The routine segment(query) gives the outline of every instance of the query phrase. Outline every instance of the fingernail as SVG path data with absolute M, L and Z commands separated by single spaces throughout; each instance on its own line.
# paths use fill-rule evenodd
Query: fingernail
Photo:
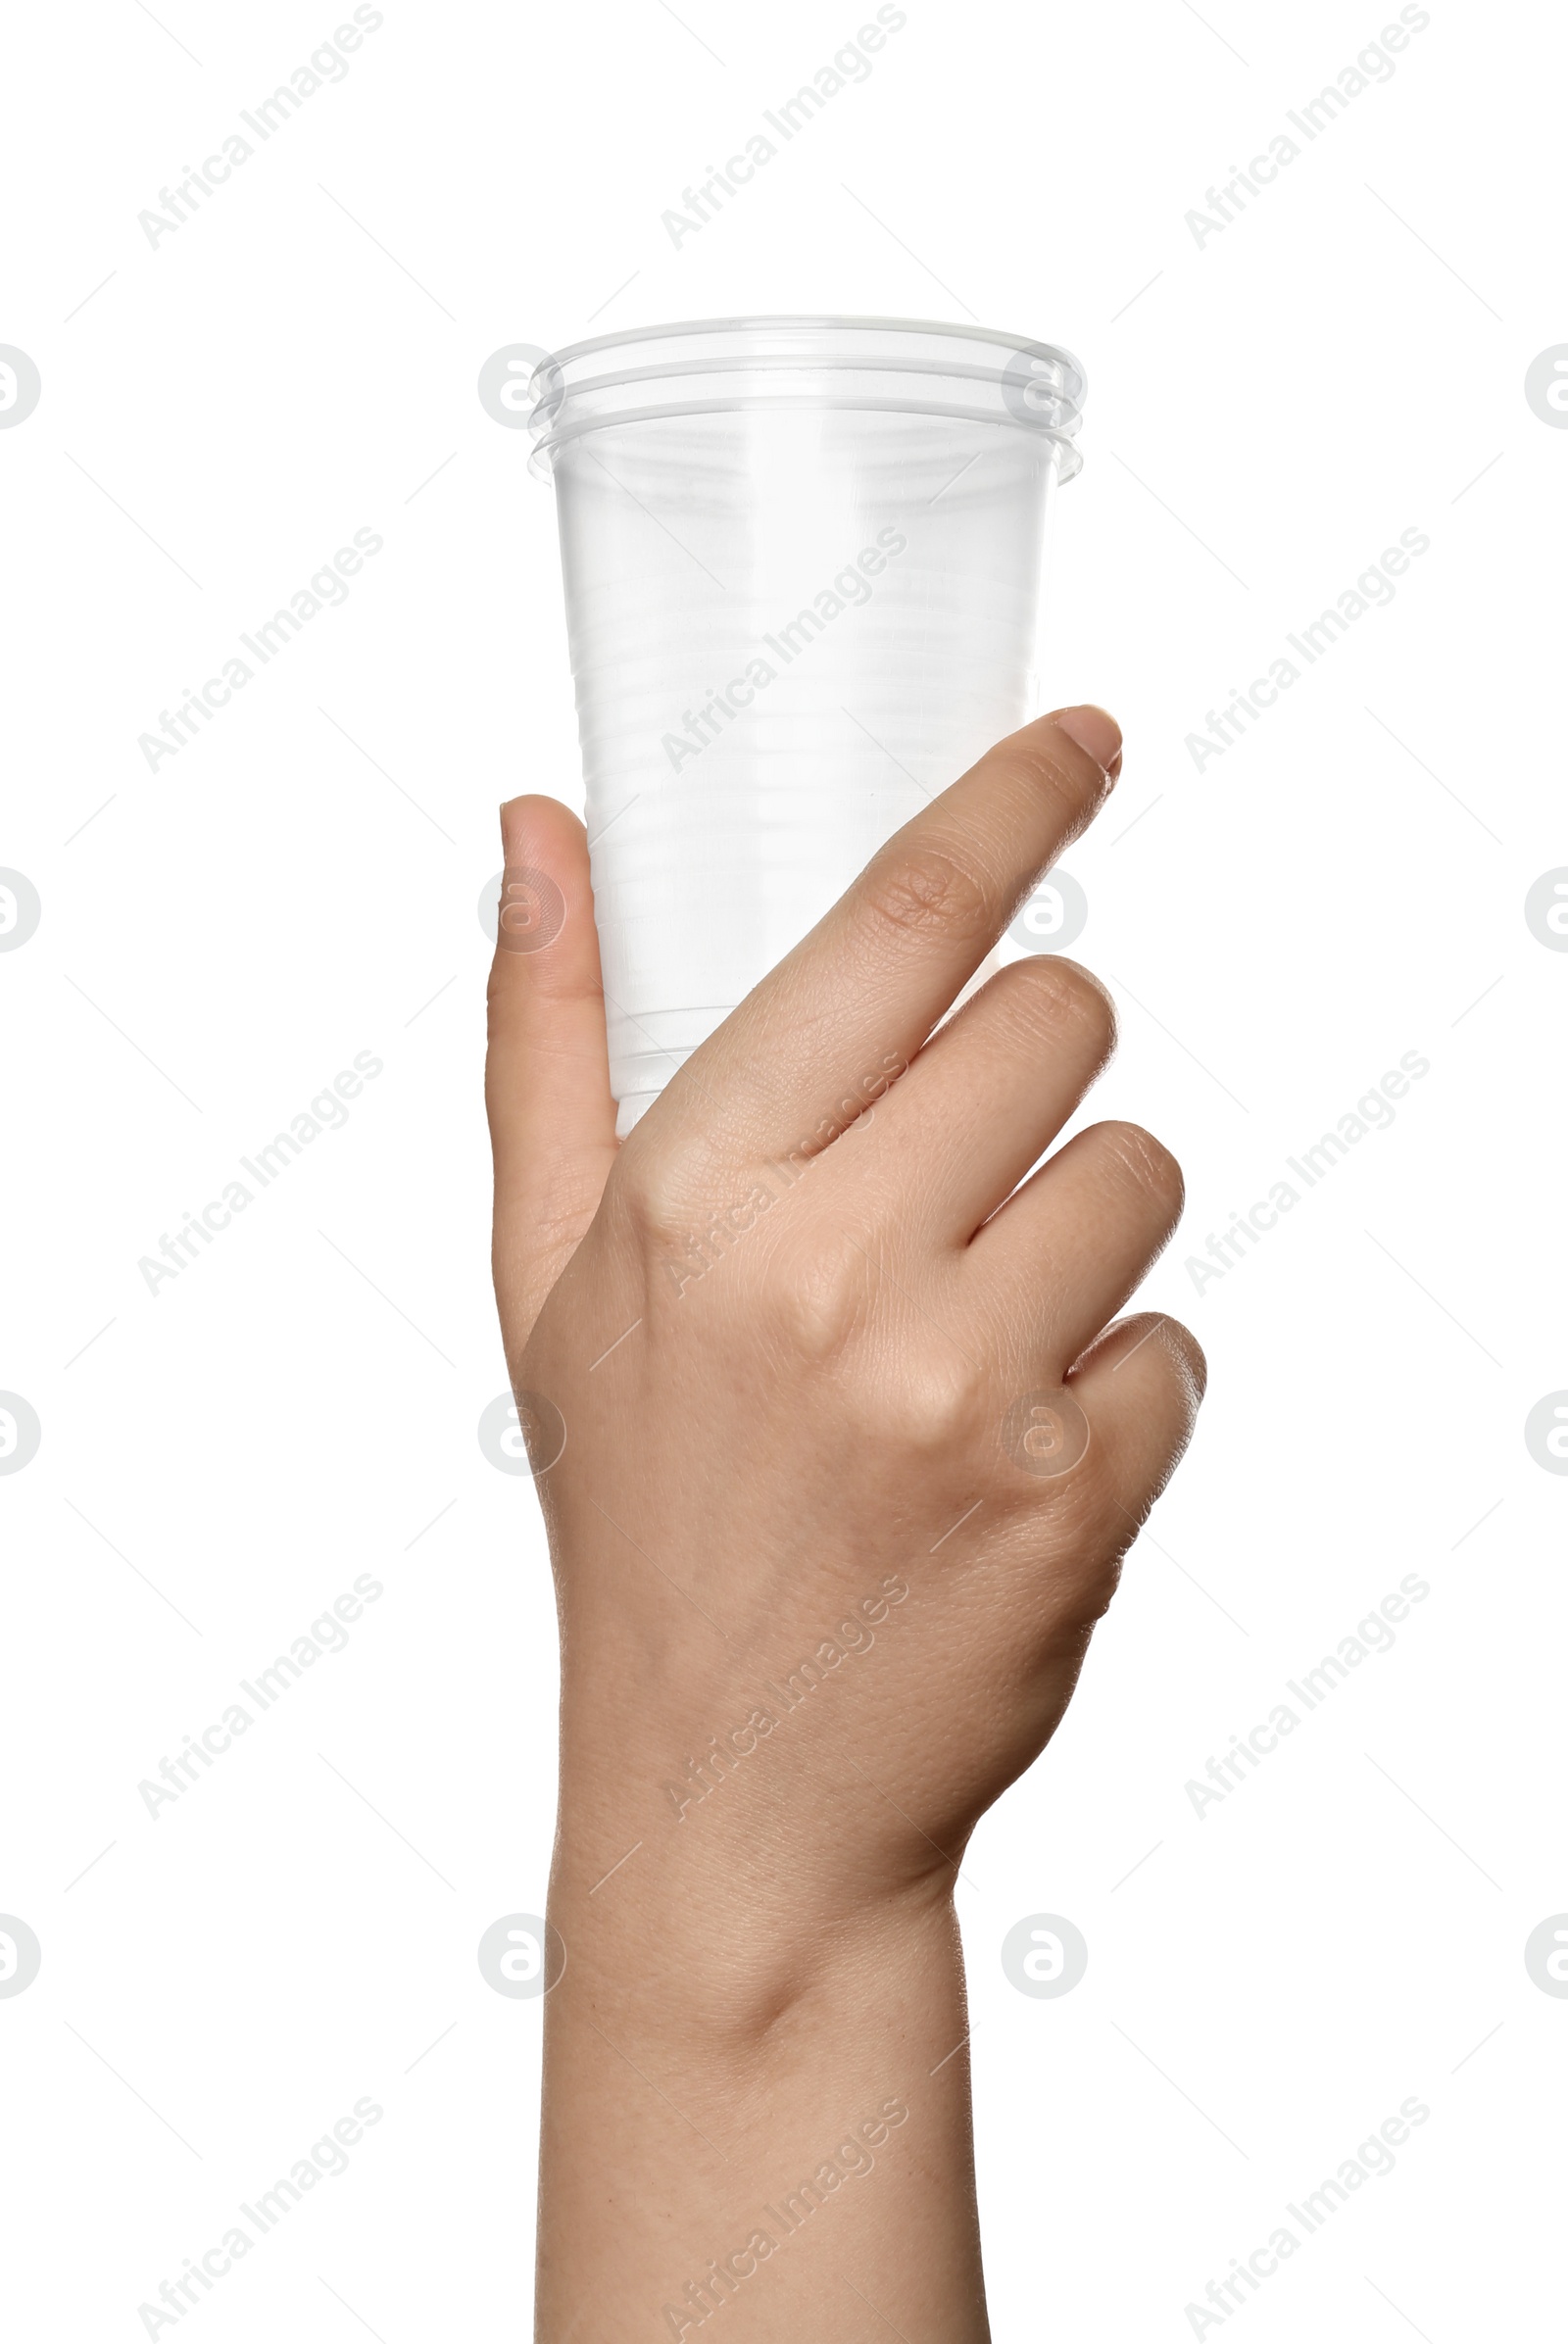
M 1102 708 L 1090 704 L 1057 712 L 1053 721 L 1092 757 L 1112 782 L 1120 772 L 1122 759 L 1122 734 L 1114 718 Z

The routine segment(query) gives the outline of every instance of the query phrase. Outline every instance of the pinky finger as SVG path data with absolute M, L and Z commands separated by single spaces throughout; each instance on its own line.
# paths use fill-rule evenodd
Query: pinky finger
M 1199 1342 L 1184 1325 L 1162 1313 L 1143 1313 L 1114 1322 L 1076 1361 L 1065 1382 L 1087 1416 L 1094 1444 L 1100 1451 L 1102 1486 L 1135 1534 L 1173 1472 L 1192 1436 L 1207 1380 L 1206 1362 Z

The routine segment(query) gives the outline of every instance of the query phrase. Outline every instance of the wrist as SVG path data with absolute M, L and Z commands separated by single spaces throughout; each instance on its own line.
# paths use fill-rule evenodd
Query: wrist
M 855 2317 L 868 2303 L 902 2334 L 930 2333 L 978 2344 L 985 2332 L 969 2132 L 967 2031 L 956 1928 L 946 1897 L 860 1912 L 831 1929 L 771 1934 L 731 1896 L 695 1912 L 649 1873 L 607 1924 L 597 1918 L 608 1886 L 582 1911 L 579 1891 L 553 1890 L 550 1912 L 569 1945 L 569 1962 L 546 2004 L 545 2095 L 546 2192 L 542 2200 L 541 2336 L 565 2333 L 582 2309 L 578 2269 L 547 2243 L 565 2236 L 590 2246 L 597 2305 L 614 2304 L 619 2333 L 691 2339 L 718 2308 L 736 2307 L 744 2336 L 774 2340 L 821 2331 L 824 2304 Z M 639 2178 L 624 2200 L 605 2189 L 609 2157 Z M 842 2300 L 846 2268 L 862 2302 Z
M 674 2042 L 703 2043 L 746 2065 L 759 2048 L 794 2039 L 828 2008 L 866 2023 L 913 1992 L 940 2011 L 961 2008 L 961 1978 L 949 1865 L 915 1880 L 890 1875 L 878 1880 L 838 1844 L 843 1815 L 750 1811 L 738 1800 L 722 1811 L 715 1792 L 710 1812 L 638 1816 L 623 1784 L 595 1781 L 563 1790 L 548 1908 L 576 1984 L 592 1988 L 594 2007 L 620 2009 L 643 2030 Z

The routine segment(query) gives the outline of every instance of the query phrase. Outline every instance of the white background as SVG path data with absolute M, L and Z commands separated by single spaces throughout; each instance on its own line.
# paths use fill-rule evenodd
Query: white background
M 1568 335 L 1560 240 L 1562 20 L 1433 0 L 1430 25 L 1231 225 L 1198 243 L 1185 218 L 1396 16 L 1363 0 L 1284 13 L 1245 0 L 1076 10 L 915 0 L 874 68 L 678 250 L 660 217 L 856 31 L 854 8 L 622 0 L 583 13 L 393 1 L 352 61 L 180 228 L 151 245 L 136 217 L 326 38 L 332 7 L 97 0 L 15 24 L 0 156 L 12 246 L 0 334 L 41 369 L 37 412 L 0 438 L 9 704 L 0 858 L 40 892 L 38 933 L 0 962 L 7 1051 L 9 1243 L 0 1376 L 40 1417 L 38 1455 L 0 1485 L 0 1708 L 10 1795 L 0 1897 L 44 1948 L 32 1987 L 0 2003 L 8 2325 L 31 2340 L 137 2337 L 137 2309 L 366 2094 L 385 2112 L 350 2158 L 180 2321 L 207 2338 L 405 2343 L 519 2332 L 527 2317 L 539 2005 L 491 1992 L 473 1951 L 498 1915 L 541 1908 L 553 1818 L 553 1614 L 532 1492 L 480 1454 L 475 1420 L 506 1381 L 488 1289 L 479 891 L 498 867 L 496 803 L 522 788 L 578 793 L 551 496 L 474 395 L 488 354 L 663 318 L 791 308 L 968 320 L 1065 341 L 1089 366 L 1084 475 L 1061 496 L 1049 700 L 1103 699 L 1125 723 L 1127 768 L 1109 813 L 1070 861 L 1091 902 L 1077 952 L 1116 988 L 1124 1045 L 1090 1110 L 1147 1122 L 1186 1166 L 1188 1223 L 1147 1291 L 1199 1330 L 1213 1373 L 1198 1442 L 1141 1542 L 1056 1742 L 977 1835 L 959 1901 L 970 1959 L 985 2244 L 999 2337 L 1182 2338 L 1185 2311 L 1412 2094 L 1430 2120 L 1232 2319 L 1258 2340 L 1541 2334 L 1562 2179 L 1563 2002 L 1526 1976 L 1526 1934 L 1567 1904 L 1559 1771 L 1564 1483 L 1526 1452 L 1526 1412 L 1567 1383 L 1561 1230 L 1563 956 L 1526 928 L 1526 889 L 1568 858 L 1558 712 L 1566 434 L 1526 405 L 1526 366 Z M 1184 739 L 1409 527 L 1431 550 L 1241 742 L 1198 772 Z M 136 1264 L 363 1050 L 384 1062 L 350 1113 L 156 1296 Z M 363 526 L 384 550 L 192 743 L 150 772 L 136 741 Z M 1199 1294 L 1185 1263 L 1408 1050 L 1431 1071 L 1254 1251 Z M 1225 1800 L 1197 1815 L 1185 1787 L 1412 1571 L 1431 1588 L 1403 1626 Z M 136 1788 L 367 1571 L 384 1592 L 316 1668 L 155 1820 Z M 1026 2000 L 999 1966 L 1006 1929 L 1039 1911 L 1073 1919 L 1091 1961 L 1070 1997 Z

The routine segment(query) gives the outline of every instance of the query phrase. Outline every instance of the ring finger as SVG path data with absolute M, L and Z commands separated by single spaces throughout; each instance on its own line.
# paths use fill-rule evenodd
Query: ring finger
M 1161 1145 L 1138 1125 L 1108 1121 L 1080 1132 L 1031 1178 L 979 1232 L 968 1251 L 968 1268 L 1005 1297 L 1004 1307 L 1015 1315 L 1020 1293 L 1045 1316 L 1030 1333 L 1031 1347 L 1054 1363 L 1060 1377 L 1124 1306 L 1169 1240 L 1180 1218 L 1184 1195 L 1180 1167 Z

